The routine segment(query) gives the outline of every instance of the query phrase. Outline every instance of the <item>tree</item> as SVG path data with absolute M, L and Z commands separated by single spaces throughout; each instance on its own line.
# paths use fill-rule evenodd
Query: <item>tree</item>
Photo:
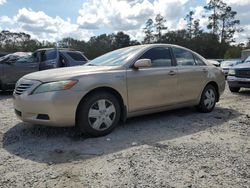
M 194 20 L 193 15 L 194 15 L 194 11 L 190 11 L 186 16 L 185 19 L 187 22 L 187 30 L 189 34 L 189 38 L 192 38 L 193 28 L 192 30 L 193 22 L 193 18 Z
M 212 14 L 209 17 L 209 24 L 207 26 L 208 29 L 212 29 L 212 33 L 216 35 L 218 35 L 219 28 L 219 24 L 220 14 L 221 10 L 227 5 L 221 0 L 210 0 L 206 6 L 204 6 L 204 9 L 210 12 L 211 10 Z
M 202 33 L 203 31 L 200 26 L 200 21 L 201 20 L 197 19 L 195 21 L 194 19 L 193 26 L 193 36 L 195 37 L 199 37 Z
M 155 19 L 155 22 L 156 34 L 155 34 L 157 42 L 161 42 L 162 32 L 163 31 L 168 29 L 165 25 L 166 21 L 164 17 L 159 14 L 158 13 Z
M 248 42 L 246 44 L 246 48 L 249 49 L 250 47 L 250 37 L 248 37 Z
M 236 11 L 232 11 L 232 8 L 229 6 L 225 6 L 227 7 L 223 7 L 223 11 L 221 15 L 220 14 L 220 19 L 222 23 L 221 26 L 221 32 L 220 36 L 221 38 L 221 42 L 234 42 L 233 36 L 236 31 L 241 32 L 241 29 L 237 29 L 237 27 L 240 23 L 240 21 L 235 19 L 235 15 L 238 13 Z
M 149 19 L 146 21 L 145 28 L 143 28 L 144 33 L 145 35 L 143 43 L 145 44 L 149 44 L 153 42 L 154 40 L 154 36 L 153 31 L 154 27 L 154 23 L 152 19 Z
M 207 11 L 211 11 L 212 13 L 209 17 L 209 23 L 207 27 L 208 29 L 212 29 L 212 33 L 218 36 L 219 36 L 221 44 L 222 43 L 227 43 L 234 42 L 234 39 L 233 39 L 235 32 L 241 32 L 242 30 L 237 27 L 240 23 L 240 21 L 235 19 L 237 12 L 231 10 L 233 9 L 221 0 L 210 0 L 208 4 L 204 7 Z
M 130 36 L 126 34 L 125 34 L 122 32 L 118 32 L 114 37 L 114 48 L 117 49 L 130 46 Z

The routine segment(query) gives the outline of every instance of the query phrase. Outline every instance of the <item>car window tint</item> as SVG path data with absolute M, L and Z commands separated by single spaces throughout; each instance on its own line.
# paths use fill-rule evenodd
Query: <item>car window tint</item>
M 35 62 L 35 58 L 33 53 L 32 55 L 25 56 L 18 59 L 17 62 L 20 63 L 34 63 Z
M 69 64 L 67 58 L 65 58 L 65 56 L 61 53 L 60 52 L 59 61 L 58 67 L 65 67 L 69 66 Z
M 47 52 L 46 50 L 42 56 L 42 61 L 45 61 L 52 60 L 56 59 L 57 55 L 56 50 L 47 50 Z
M 67 52 L 67 53 L 73 60 L 78 61 L 88 61 L 86 59 L 82 54 L 74 52 Z
M 172 64 L 172 58 L 170 52 L 171 51 L 167 48 L 157 47 L 158 48 L 153 48 L 144 53 L 139 59 L 150 59 L 152 64 L 152 67 L 158 67 L 171 66 Z
M 177 65 L 182 66 L 189 66 L 196 65 L 196 64 L 193 57 L 192 53 L 186 50 L 179 48 L 173 48 L 173 52 L 175 56 L 177 63 Z
M 194 55 L 194 58 L 196 65 L 201 66 L 206 65 L 198 56 Z

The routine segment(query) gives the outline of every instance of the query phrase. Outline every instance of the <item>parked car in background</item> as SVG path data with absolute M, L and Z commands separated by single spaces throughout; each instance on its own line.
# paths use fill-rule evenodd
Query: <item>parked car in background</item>
M 68 49 L 53 49 L 40 49 L 29 55 L 23 56 L 22 57 L 18 56 L 8 55 L 9 61 L 4 61 L 0 63 L 0 90 L 14 89 L 16 81 L 26 74 L 43 70 L 54 68 L 74 66 L 82 65 L 88 62 L 88 59 L 80 52 Z
M 115 127 L 119 120 L 124 120 L 130 117 L 189 106 L 197 106 L 198 110 L 202 112 L 211 112 L 214 108 L 225 88 L 225 79 L 222 70 L 212 65 L 205 59 L 196 53 L 188 49 L 176 45 L 158 44 L 142 45 L 125 48 L 114 51 L 101 56 L 80 67 L 74 67 L 43 71 L 27 75 L 20 79 L 16 85 L 14 93 L 14 107 L 17 115 L 22 121 L 37 124 L 56 126 L 75 126 L 81 131 L 92 136 L 101 136 L 110 133 Z
M 243 62 L 239 59 L 235 59 L 233 60 L 225 60 L 220 63 L 220 65 L 226 77 L 227 77 L 229 69 L 234 66 Z
M 229 88 L 231 92 L 240 92 L 238 91 L 242 88 L 250 88 L 250 62 L 248 61 L 247 61 L 243 63 L 235 66 L 230 69 L 229 70 L 227 81 L 228 81 Z
M 247 57 L 247 58 L 242 61 L 245 63 L 250 62 L 250 56 Z
M 11 53 L 4 52 L 0 52 L 0 58 L 9 54 Z
M 16 61 L 21 57 L 23 57 L 31 54 L 31 52 L 18 52 L 14 53 L 8 54 L 7 55 L 0 57 L 0 62 L 3 63 L 12 63 Z
M 216 60 L 210 59 L 208 59 L 208 62 L 212 64 L 217 67 L 220 67 L 220 63 Z

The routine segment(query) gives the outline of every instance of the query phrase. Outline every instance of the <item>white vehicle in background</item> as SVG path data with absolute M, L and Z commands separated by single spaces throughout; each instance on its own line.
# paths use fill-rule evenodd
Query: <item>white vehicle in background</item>
M 219 62 L 216 60 L 212 59 L 208 59 L 207 61 L 217 67 L 220 67 L 220 62 Z
M 228 76 L 229 69 L 236 65 L 237 65 L 242 63 L 241 59 L 235 59 L 233 60 L 228 60 L 222 61 L 220 65 L 226 77 Z

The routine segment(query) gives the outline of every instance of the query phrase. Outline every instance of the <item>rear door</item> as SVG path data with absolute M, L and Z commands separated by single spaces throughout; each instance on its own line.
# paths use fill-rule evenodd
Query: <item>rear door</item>
M 195 100 L 199 97 L 200 93 L 203 89 L 206 82 L 207 74 L 207 68 L 205 64 L 198 56 L 187 50 L 180 48 L 175 48 L 177 47 L 173 48 L 172 49 L 176 60 L 178 72 L 178 93 L 180 93 L 180 97 L 179 102 L 190 102 Z
M 151 59 L 152 67 L 136 69 L 131 68 L 127 70 L 127 83 L 128 93 L 129 111 L 132 112 L 154 108 L 162 107 L 176 103 L 178 99 L 177 86 L 177 70 L 176 66 L 173 66 L 172 56 L 169 48 L 161 47 L 155 47 L 145 52 L 139 59 Z

